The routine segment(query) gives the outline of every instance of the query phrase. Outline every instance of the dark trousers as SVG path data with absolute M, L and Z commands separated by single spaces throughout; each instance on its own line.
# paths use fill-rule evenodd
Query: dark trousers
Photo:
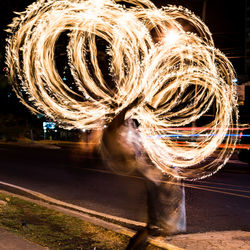
M 145 179 L 147 191 L 147 198 L 148 220 L 148 226 L 151 228 L 156 228 L 168 234 L 172 234 L 186 231 L 186 222 L 185 199 L 185 191 L 183 186 L 181 182 L 171 177 L 165 178 L 158 182 L 154 182 L 146 178 Z

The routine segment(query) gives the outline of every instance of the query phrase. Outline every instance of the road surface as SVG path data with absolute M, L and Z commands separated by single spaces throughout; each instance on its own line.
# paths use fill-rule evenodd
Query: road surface
M 0 144 L 0 181 L 6 182 L 36 191 L 57 199 L 97 211 L 142 222 L 147 222 L 146 193 L 143 179 L 138 174 L 133 173 L 129 176 L 121 176 L 116 174 L 105 168 L 101 160 L 96 158 L 87 158 L 78 146 L 70 146 L 58 148 L 24 147 L 13 145 Z M 246 164 L 237 164 L 231 163 L 230 166 L 225 166 L 231 171 L 220 171 L 213 176 L 201 181 L 191 182 L 186 182 L 186 194 L 187 226 L 188 232 L 202 232 L 224 230 L 245 230 L 250 231 L 250 171 L 245 173 L 236 170 L 246 169 Z

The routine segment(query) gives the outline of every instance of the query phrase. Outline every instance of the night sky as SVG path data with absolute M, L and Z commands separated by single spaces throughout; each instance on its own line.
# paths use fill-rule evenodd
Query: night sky
M 218 48 L 228 56 L 235 67 L 237 74 L 244 74 L 244 63 L 244 23 L 245 13 L 244 9 L 245 1 L 243 0 L 236 1 L 220 0 L 207 0 L 206 23 L 213 35 L 215 42 L 215 46 Z M 0 5 L 0 31 L 1 53 L 3 57 L 6 34 L 4 30 L 11 21 L 14 16 L 13 11 L 22 11 L 30 4 L 35 1 L 29 0 L 1 0 Z M 169 4 L 181 5 L 193 11 L 197 15 L 201 17 L 203 0 L 152 0 L 158 7 L 165 6 Z

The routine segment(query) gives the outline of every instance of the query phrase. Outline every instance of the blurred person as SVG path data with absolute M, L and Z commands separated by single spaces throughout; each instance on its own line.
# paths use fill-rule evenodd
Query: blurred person
M 180 180 L 177 179 L 164 173 L 152 163 L 143 147 L 138 129 L 139 124 L 138 121 L 130 118 L 125 119 L 127 112 L 137 105 L 140 100 L 140 96 L 117 115 L 114 118 L 104 131 L 101 142 L 101 153 L 103 158 L 111 169 L 120 173 L 130 173 L 135 169 L 139 171 L 144 178 L 147 194 L 147 207 L 148 217 L 147 226 L 138 231 L 128 244 L 127 249 L 144 249 L 147 244 L 148 236 L 164 236 L 187 231 L 186 230 L 185 194 L 184 188 Z

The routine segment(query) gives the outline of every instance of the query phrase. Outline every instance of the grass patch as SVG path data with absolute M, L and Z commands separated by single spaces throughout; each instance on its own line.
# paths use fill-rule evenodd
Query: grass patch
M 86 250 L 91 249 L 102 250 L 109 249 L 125 249 L 128 243 L 130 238 L 126 236 L 89 223 L 75 217 L 67 215 L 52 209 L 47 208 L 43 206 L 0 192 L 0 200 L 7 202 L 7 205 L 0 205 L 0 227 L 1 227 L 15 233 L 20 236 L 36 243 L 42 246 L 52 249 L 82 249 Z M 162 249 L 151 245 L 146 248 L 149 249 Z
M 110 231 L 98 226 L 83 221 L 79 219 L 36 204 L 31 202 L 26 201 L 16 197 L 7 195 L 3 193 L 0 193 L 0 200 L 6 201 L 8 205 L 0 207 L 0 226 L 38 244 L 54 249 L 94 249 L 96 246 L 96 249 L 124 249 L 128 243 L 129 237 Z

